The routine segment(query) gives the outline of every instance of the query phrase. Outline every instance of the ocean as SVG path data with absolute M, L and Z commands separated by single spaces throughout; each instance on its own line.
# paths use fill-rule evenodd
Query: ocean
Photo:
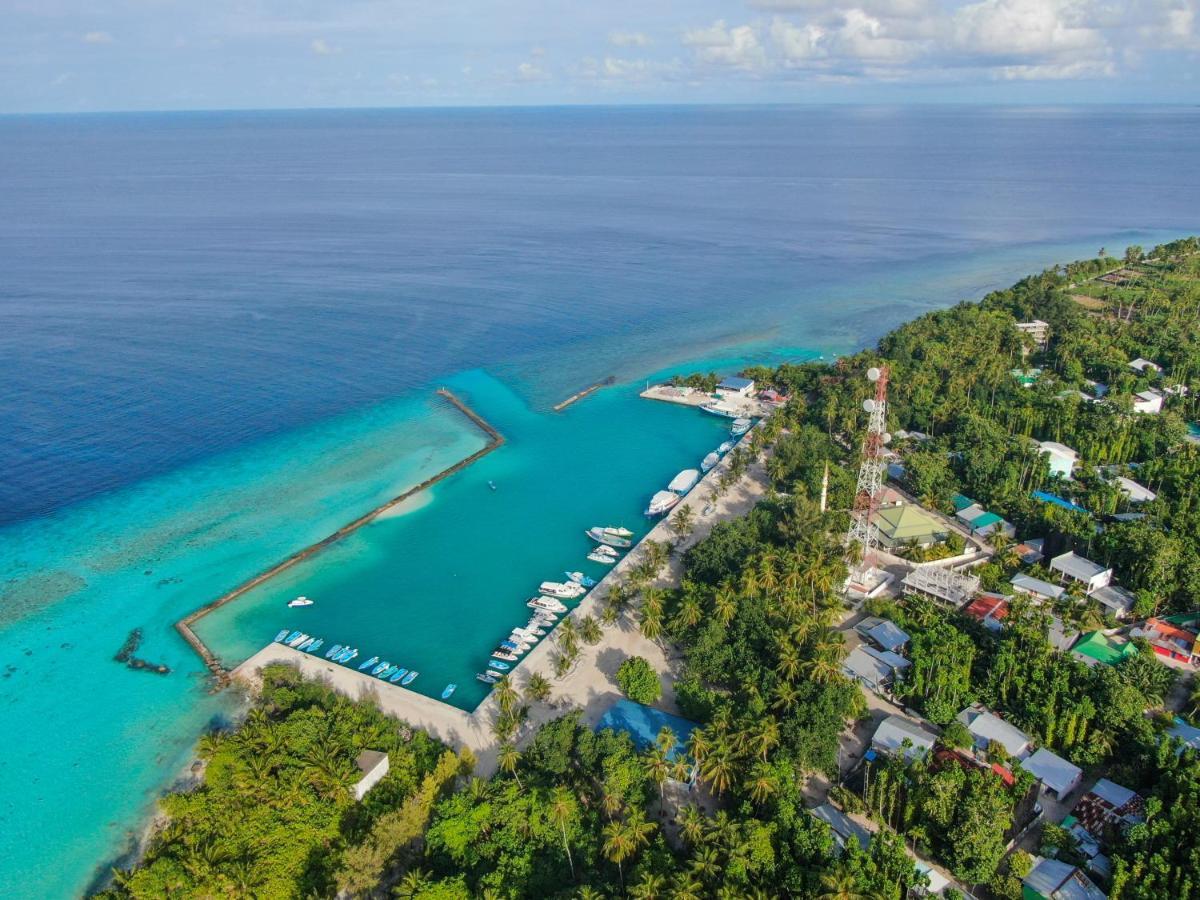
M 1200 186 L 1184 174 L 1200 163 L 1200 110 L 1168 108 L 640 108 L 348 111 L 0 117 L 0 710 L 11 737 L 0 751 L 0 892 L 66 897 L 84 891 L 129 844 L 158 793 L 182 770 L 197 734 L 232 710 L 232 698 L 208 694 L 201 664 L 170 627 L 182 615 L 483 445 L 482 435 L 432 392 L 450 386 L 509 439 L 486 459 L 203 621 L 198 630 L 229 663 L 247 656 L 285 627 L 303 629 L 423 672 L 413 687 L 435 696 L 452 680 L 464 709 L 482 697 L 473 675 L 538 582 L 584 566 L 587 525 L 619 521 L 640 529 L 645 499 L 722 439 L 721 423 L 700 413 L 638 399 L 639 386 L 663 373 L 848 353 L 917 313 L 967 299 L 1056 262 L 1197 232 Z M 139 655 L 173 668 L 169 677 L 128 670 L 111 659 L 133 627 L 146 634 Z M 549 407 L 581 387 L 614 374 L 616 383 L 560 414 Z M 298 592 L 318 600 L 304 611 L 284 606 Z

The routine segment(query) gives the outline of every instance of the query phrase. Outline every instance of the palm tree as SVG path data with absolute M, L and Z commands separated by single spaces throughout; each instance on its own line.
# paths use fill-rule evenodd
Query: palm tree
M 559 625 L 557 634 L 559 645 L 569 654 L 574 650 L 578 649 L 580 638 L 580 634 L 579 629 L 573 617 L 568 616 L 563 619 Z
M 756 727 L 752 736 L 751 743 L 756 746 L 759 757 L 765 762 L 771 749 L 777 746 L 780 741 L 780 727 L 773 717 L 764 717 Z
M 643 762 L 645 770 L 650 779 L 658 785 L 660 790 L 660 803 L 665 805 L 665 782 L 670 778 L 672 770 L 667 751 L 659 746 L 653 746 L 647 750 L 643 757 Z
M 643 636 L 649 640 L 654 641 L 661 635 L 662 625 L 661 612 L 657 611 L 652 608 L 643 607 L 641 614 L 640 630 Z
M 548 679 L 539 673 L 534 673 L 529 678 L 526 684 L 525 691 L 526 696 L 534 701 L 542 702 L 549 698 L 551 691 L 551 685 Z
M 733 771 L 732 760 L 732 753 L 724 741 L 720 741 L 711 749 L 700 767 L 700 778 L 710 785 L 719 797 L 729 788 L 732 778 Z
M 551 795 L 549 811 L 551 820 L 561 829 L 562 833 L 564 848 L 568 858 L 572 879 L 575 877 L 572 858 L 567 833 L 567 825 L 575 819 L 577 812 L 575 799 L 567 788 L 560 786 L 554 789 Z
M 813 680 L 822 683 L 830 683 L 841 676 L 841 668 L 838 662 L 826 655 L 817 655 L 802 665 Z
M 737 613 L 737 596 L 729 582 L 723 582 L 714 596 L 714 613 L 719 622 L 724 626 L 728 626 Z
M 843 868 L 822 875 L 821 884 L 823 891 L 819 896 L 821 900 L 870 900 L 868 895 L 860 891 L 853 875 Z
M 687 873 L 679 873 L 674 880 L 672 895 L 672 900 L 704 900 L 704 884 Z
M 775 701 L 770 708 L 784 713 L 789 712 L 794 709 L 799 701 L 799 688 L 787 682 L 782 682 L 777 685 L 774 693 Z
M 784 642 L 780 648 L 777 669 L 782 677 L 790 682 L 795 681 L 803 667 L 799 652 L 790 642 Z
M 695 512 L 693 506 L 686 504 L 682 504 L 671 520 L 672 527 L 678 537 L 682 539 L 689 535 L 693 529 L 695 524 Z
M 705 728 L 695 728 L 691 733 L 688 740 L 688 753 L 699 765 L 707 755 L 711 746 L 711 742 Z
M 602 832 L 604 854 L 611 861 L 617 864 L 618 868 L 620 881 L 623 887 L 623 862 L 636 852 L 633 836 L 624 823 L 613 821 L 606 824 Z
M 582 638 L 588 645 L 594 645 L 600 642 L 603 638 L 603 634 L 599 624 L 593 616 L 587 614 L 580 622 L 579 631 Z
M 636 900 L 658 900 L 665 896 L 666 882 L 664 877 L 647 871 L 639 881 L 629 892 L 630 897 Z
M 514 708 L 519 698 L 518 694 L 509 675 L 506 674 L 499 679 L 493 689 L 502 712 L 509 715 Z
M 746 789 L 756 804 L 761 805 L 778 791 L 778 783 L 768 767 L 762 766 L 757 766 L 752 773 L 750 781 L 746 785 Z
M 579 891 L 577 895 L 577 900 L 605 900 L 605 893 L 593 887 L 585 885 Z
M 500 748 L 498 752 L 497 761 L 500 769 L 513 777 L 520 789 L 522 786 L 517 771 L 521 757 L 520 753 L 512 743 L 505 743 Z
M 704 847 L 697 850 L 690 863 L 689 867 L 692 872 L 705 881 L 710 881 L 721 873 L 721 868 L 719 855 L 716 849 L 712 847 Z
M 690 595 L 683 598 L 679 606 L 676 616 L 676 621 L 684 628 L 689 629 L 695 627 L 703 618 L 703 611 L 697 599 Z
M 688 804 L 681 809 L 677 820 L 680 829 L 680 833 L 688 844 L 694 846 L 703 838 L 707 823 L 707 818 L 699 808 L 692 804 Z
M 400 883 L 395 890 L 393 896 L 402 900 L 411 900 L 419 895 L 429 884 L 429 878 L 423 870 L 418 868 L 412 870 L 405 874 Z

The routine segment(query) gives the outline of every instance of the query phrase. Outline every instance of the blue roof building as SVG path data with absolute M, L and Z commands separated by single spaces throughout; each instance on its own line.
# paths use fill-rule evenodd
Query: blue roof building
M 676 744 L 669 757 L 673 760 L 686 751 L 686 744 L 692 733 L 699 725 L 683 718 L 623 698 L 614 703 L 602 716 L 596 726 L 596 732 L 608 728 L 628 734 L 639 752 L 654 745 L 657 737 L 663 726 L 668 728 L 675 734 Z

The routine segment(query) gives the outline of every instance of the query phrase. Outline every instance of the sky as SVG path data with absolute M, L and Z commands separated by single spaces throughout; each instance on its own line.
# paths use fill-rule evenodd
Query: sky
M 1008 103 L 1198 102 L 1200 94 L 1200 0 L 598 0 L 80 0 L 0 0 L 0 113 L 182 109 L 661 103 L 888 103 L 931 102 Z

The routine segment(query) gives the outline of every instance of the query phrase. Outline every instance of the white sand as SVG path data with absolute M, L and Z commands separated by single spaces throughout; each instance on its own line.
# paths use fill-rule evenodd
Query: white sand
M 544 675 L 554 685 L 549 703 L 533 703 L 518 740 L 527 739 L 540 725 L 574 709 L 583 709 L 583 722 L 595 726 L 606 709 L 621 696 L 614 677 L 621 662 L 632 656 L 645 657 L 659 674 L 664 694 L 657 707 L 676 713 L 673 684 L 680 659 L 641 635 L 636 623 L 628 613 L 615 625 L 604 630 L 604 637 L 595 647 L 583 643 L 576 666 L 560 680 L 554 678 L 552 658 L 556 643 L 547 636 L 525 655 L 512 673 L 514 684 L 521 689 L 534 672 Z M 235 669 L 232 675 L 256 687 L 260 669 L 271 662 L 295 664 L 306 676 L 324 680 L 333 688 L 353 698 L 374 697 L 381 709 L 457 748 L 467 746 L 478 756 L 477 773 L 483 778 L 495 771 L 497 744 L 491 729 L 499 710 L 494 694 L 487 696 L 471 714 L 436 700 L 318 657 L 275 643 L 264 648 Z M 768 481 L 763 464 L 756 462 L 716 503 L 709 517 L 700 514 L 711 501 L 711 489 L 729 466 L 728 456 L 712 469 L 676 508 L 693 507 L 695 528 L 678 549 L 682 551 L 706 537 L 716 523 L 745 515 L 764 495 Z M 599 620 L 605 595 L 645 556 L 645 539 L 616 564 L 570 615 L 577 621 L 589 614 Z M 663 587 L 678 585 L 681 566 L 680 556 L 674 553 L 656 584 Z M 664 519 L 645 538 L 669 543 L 675 536 Z

